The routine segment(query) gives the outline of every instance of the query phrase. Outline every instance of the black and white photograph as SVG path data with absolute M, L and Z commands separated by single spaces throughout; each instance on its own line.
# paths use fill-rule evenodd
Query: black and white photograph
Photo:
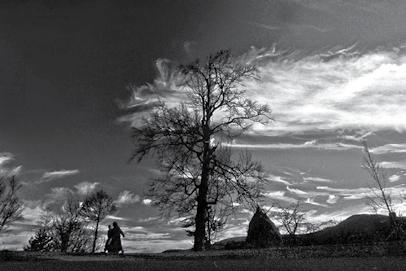
M 406 0 L 1 0 L 0 5 L 0 270 L 17 271 L 27 270 L 90 271 L 119 270 L 187 270 L 406 270 Z

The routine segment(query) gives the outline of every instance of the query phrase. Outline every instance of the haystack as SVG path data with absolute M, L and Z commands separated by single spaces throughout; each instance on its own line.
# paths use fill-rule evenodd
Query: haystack
M 265 212 L 258 206 L 257 209 L 249 224 L 248 233 L 246 240 L 247 244 L 253 247 L 258 248 L 262 248 L 279 245 L 281 242 L 281 235 L 278 229 L 275 225 L 269 218 Z

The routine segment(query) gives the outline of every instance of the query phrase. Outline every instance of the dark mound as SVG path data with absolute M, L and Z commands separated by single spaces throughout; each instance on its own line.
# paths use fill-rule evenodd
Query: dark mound
M 281 243 L 281 236 L 278 229 L 275 225 L 269 218 L 265 212 L 260 208 L 258 207 L 256 211 L 249 224 L 248 233 L 246 240 L 247 245 L 257 248 L 263 248 L 278 245 Z

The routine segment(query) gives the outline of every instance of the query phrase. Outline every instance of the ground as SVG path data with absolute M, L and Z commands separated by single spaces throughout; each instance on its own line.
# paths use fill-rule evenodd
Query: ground
M 319 259 L 315 258 L 305 259 L 268 259 L 264 257 L 245 259 L 195 259 L 191 260 L 151 259 L 128 258 L 118 259 L 107 257 L 104 259 L 97 259 L 81 258 L 78 256 L 75 258 L 30 262 L 26 261 L 4 262 L 0 263 L 0 269 L 10 271 L 35 270 L 55 270 L 62 271 L 67 270 L 72 271 L 81 270 L 94 271 L 115 270 L 119 271 L 130 270 L 188 270 L 200 270 L 204 271 L 217 270 L 294 270 L 296 271 L 303 270 L 404 270 L 406 263 L 406 258 L 395 257 L 381 258 L 376 257 L 358 258 L 325 258 Z
M 402 256 L 380 257 L 354 257 L 292 258 L 274 257 L 265 253 L 261 255 L 251 256 L 236 256 L 235 254 L 230 257 L 225 254 L 220 255 L 208 253 L 194 253 L 190 252 L 187 254 L 136 254 L 123 256 L 106 256 L 102 255 L 94 256 L 73 256 L 54 254 L 50 254 L 32 257 L 23 257 L 9 258 L 0 262 L 0 270 L 15 271 L 25 270 L 42 271 L 52 270 L 63 271 L 74 271 L 78 270 L 94 271 L 115 270 L 119 271 L 132 270 L 142 271 L 157 270 L 188 270 L 186 271 L 197 270 L 207 271 L 214 270 L 293 270 L 297 271 L 306 270 L 405 270 L 406 262 L 406 257 Z

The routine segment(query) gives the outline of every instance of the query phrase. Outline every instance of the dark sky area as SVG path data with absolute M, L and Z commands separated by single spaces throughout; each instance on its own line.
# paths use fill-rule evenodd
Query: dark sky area
M 0 146 L 17 155 L 19 161 L 27 168 L 77 168 L 89 170 L 100 168 L 113 170 L 125 163 L 130 151 L 128 132 L 115 122 L 117 117 L 123 114 L 116 101 L 129 97 L 126 87 L 130 82 L 138 85 L 152 80 L 155 73 L 153 61 L 160 58 L 187 60 L 221 48 L 232 48 L 240 51 L 251 45 L 269 45 L 270 39 L 265 39 L 244 22 L 246 7 L 256 12 L 257 7 L 251 3 L 242 10 L 237 3 L 212 1 L 197 3 L 190 1 L 8 1 L 3 1 L 0 5 Z M 222 13 L 231 8 L 232 12 Z

